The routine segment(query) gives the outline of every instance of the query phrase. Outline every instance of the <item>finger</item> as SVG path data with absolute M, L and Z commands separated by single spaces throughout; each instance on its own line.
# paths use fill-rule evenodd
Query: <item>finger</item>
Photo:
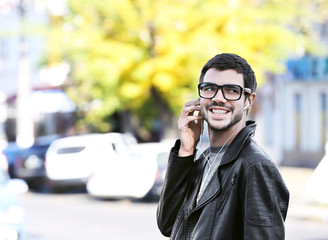
M 190 102 L 187 102 L 184 107 L 182 113 L 183 116 L 187 116 L 194 115 L 195 112 L 199 112 L 200 110 L 200 108 L 199 101 L 194 101 Z
M 185 105 L 186 106 L 195 105 L 199 105 L 200 104 L 200 100 L 198 97 L 198 99 L 191 101 L 186 102 Z
M 182 128 L 186 127 L 189 128 L 190 124 L 193 126 L 199 126 L 199 127 L 201 126 L 201 122 L 203 118 L 201 116 L 191 115 L 193 116 L 188 116 L 184 118 L 180 118 L 178 122 L 179 127 Z

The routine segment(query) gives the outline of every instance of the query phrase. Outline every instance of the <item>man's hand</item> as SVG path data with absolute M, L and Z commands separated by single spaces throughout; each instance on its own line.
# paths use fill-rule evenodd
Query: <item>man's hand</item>
M 179 151 L 179 156 L 189 156 L 193 154 L 197 144 L 200 139 L 200 137 L 203 125 L 203 118 L 200 112 L 200 99 L 195 100 L 185 103 L 185 104 L 180 117 L 178 121 L 178 129 L 179 137 L 181 144 Z

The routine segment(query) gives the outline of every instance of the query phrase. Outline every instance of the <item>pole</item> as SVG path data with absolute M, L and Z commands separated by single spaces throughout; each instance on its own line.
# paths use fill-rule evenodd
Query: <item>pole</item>
M 23 0 L 20 0 L 19 7 L 20 26 L 19 41 L 20 39 L 19 45 L 20 57 L 18 67 L 18 78 L 16 110 L 17 111 L 16 118 L 16 140 L 17 144 L 23 147 L 27 147 L 32 145 L 34 141 L 34 131 L 32 110 L 29 105 L 30 89 L 30 65 L 28 55 L 26 37 L 24 29 L 25 11 L 23 4 Z

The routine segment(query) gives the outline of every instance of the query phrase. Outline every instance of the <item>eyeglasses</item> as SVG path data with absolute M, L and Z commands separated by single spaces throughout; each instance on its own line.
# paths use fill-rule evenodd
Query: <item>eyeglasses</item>
M 208 82 L 205 82 L 198 84 L 198 88 L 199 96 L 203 98 L 210 99 L 215 97 L 219 89 L 221 89 L 222 94 L 225 99 L 227 100 L 234 101 L 239 100 L 244 92 L 248 94 L 251 94 L 251 89 L 247 88 L 244 88 L 238 85 L 234 84 L 229 84 L 219 85 L 212 83 Z

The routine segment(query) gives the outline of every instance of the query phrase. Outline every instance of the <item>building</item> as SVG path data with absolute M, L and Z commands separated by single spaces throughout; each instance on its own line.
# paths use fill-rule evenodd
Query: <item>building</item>
M 5 0 L 0 2 L 0 117 L 0 138 L 12 141 L 22 136 L 26 139 L 31 139 L 40 135 L 55 134 L 70 127 L 71 121 L 74 115 L 75 106 L 60 88 L 64 82 L 69 71 L 68 65 L 64 64 L 51 68 L 40 68 L 40 64 L 45 52 L 45 29 L 47 28 L 51 3 L 58 7 L 58 2 L 54 1 L 33 1 L 27 0 L 23 1 L 9 0 Z M 61 125 L 64 123 L 68 124 L 64 129 Z
M 259 95 L 261 108 L 260 121 L 264 126 L 260 137 L 269 148 L 272 154 L 279 164 L 287 165 L 309 167 L 315 167 L 325 154 L 324 149 L 327 141 L 328 125 L 328 58 L 321 58 L 306 56 L 301 58 L 288 60 L 286 64 L 287 68 L 287 73 L 279 76 L 269 76 L 267 83 L 260 91 Z

